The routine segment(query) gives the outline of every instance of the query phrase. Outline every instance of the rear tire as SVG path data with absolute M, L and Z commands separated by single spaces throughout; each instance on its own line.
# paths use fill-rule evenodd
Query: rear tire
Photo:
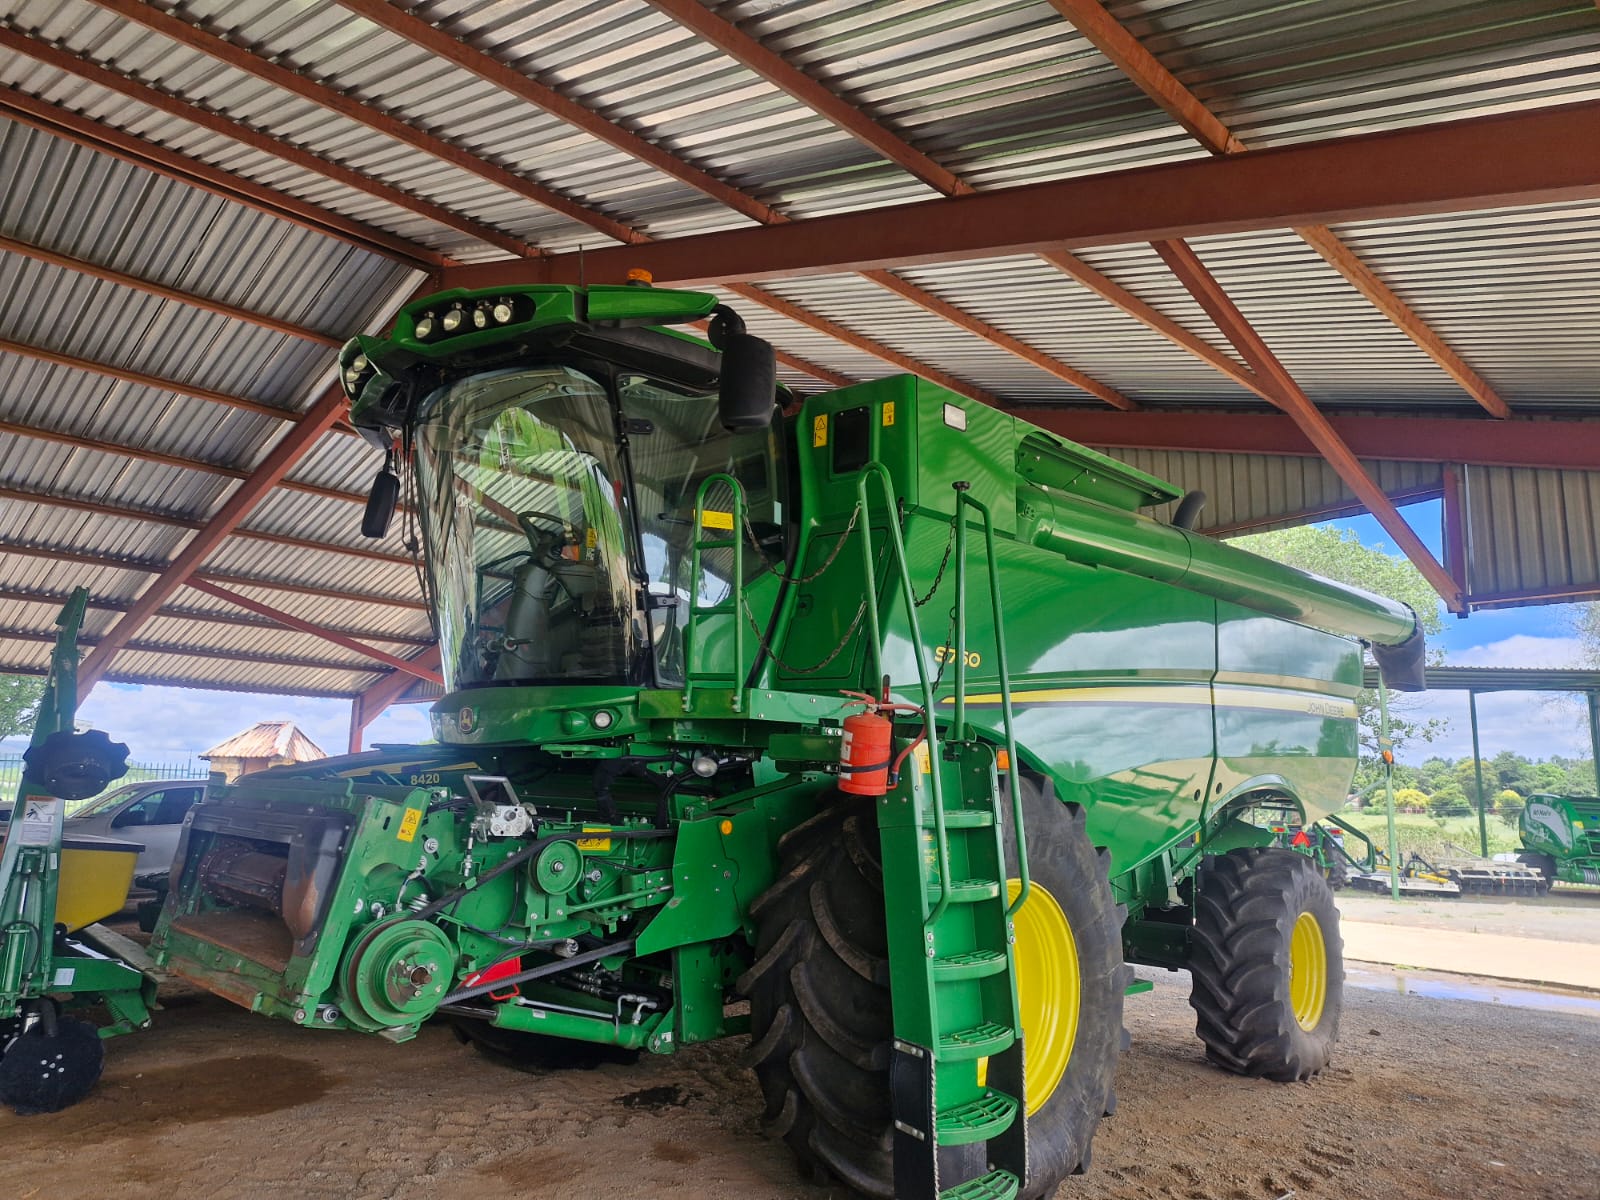
M 757 928 L 756 961 L 738 983 L 751 1002 L 752 1044 L 747 1056 L 763 1088 L 766 1131 L 787 1141 L 806 1176 L 824 1183 L 835 1177 L 865 1196 L 893 1195 L 893 1163 L 888 1071 L 892 1028 L 884 905 L 876 819 L 872 801 L 845 800 L 823 811 L 780 840 L 778 881 L 750 907 Z M 1130 971 L 1121 958 L 1121 913 L 1107 880 L 1108 858 L 1088 842 L 1083 813 L 1025 781 L 1023 800 L 1031 876 L 1056 904 L 1072 936 L 1079 987 L 1076 1028 L 1064 1070 L 1051 1093 L 1028 1119 L 1030 1174 L 1020 1194 L 1026 1200 L 1052 1195 L 1063 1178 L 1088 1169 L 1090 1143 L 1100 1120 L 1114 1108 L 1113 1073 L 1126 1040 L 1121 1009 Z
M 1328 1065 L 1337 1036 L 1342 1004 L 1343 964 L 1338 912 L 1329 887 L 1314 863 L 1300 854 L 1277 848 L 1244 848 L 1206 859 L 1199 876 L 1190 965 L 1193 981 L 1190 1002 L 1197 1012 L 1197 1031 L 1212 1062 L 1236 1073 L 1284 1081 L 1309 1080 Z

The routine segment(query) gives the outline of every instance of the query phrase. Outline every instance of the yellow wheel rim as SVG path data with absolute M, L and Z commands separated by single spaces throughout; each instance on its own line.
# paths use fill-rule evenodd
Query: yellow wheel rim
M 1289 992 L 1291 1004 L 1296 1021 L 1303 1030 L 1310 1031 L 1316 1028 L 1321 1019 L 1327 995 L 1328 969 L 1325 941 L 1319 922 L 1311 912 L 1302 912 L 1296 920 L 1291 936 Z
M 1037 881 L 1032 881 L 1028 900 L 1013 916 L 1019 1007 L 1026 1052 L 1026 1113 L 1032 1117 L 1055 1091 L 1065 1073 L 1075 1042 L 1080 1013 L 1082 983 L 1073 932 L 1058 901 Z M 1014 900 L 1020 890 L 1020 880 L 1008 880 L 1008 898 Z

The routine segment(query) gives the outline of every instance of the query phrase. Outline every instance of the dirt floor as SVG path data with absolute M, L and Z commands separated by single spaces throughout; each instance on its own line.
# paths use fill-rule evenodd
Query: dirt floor
M 222 1200 L 550 1197 L 829 1200 L 830 1190 L 797 1184 L 786 1151 L 759 1133 L 757 1092 L 732 1043 L 590 1071 L 525 1074 L 489 1062 L 433 1026 L 407 1047 L 353 1034 L 306 1032 L 192 993 L 175 998 L 152 1031 L 112 1042 L 105 1079 L 88 1101 L 63 1114 L 22 1118 L 0 1113 L 0 1198 L 144 1200 L 192 1194 Z M 1061 1200 L 1142 1200 L 1159 1197 L 1272 1200 L 1287 1196 L 1383 1200 L 1590 1198 L 1600 1195 L 1600 1143 L 1582 1132 L 1595 1113 L 1593 1064 L 1600 1058 L 1600 1012 L 1552 1012 L 1403 993 L 1387 969 L 1366 967 L 1347 994 L 1341 1051 L 1329 1073 L 1309 1085 L 1282 1085 L 1239 1079 L 1208 1066 L 1194 1037 L 1185 975 L 1158 972 L 1155 992 L 1128 1000 L 1133 1046 L 1120 1069 L 1118 1114 L 1100 1126 L 1093 1171 L 1062 1186 Z
M 1503 897 L 1472 895 L 1444 898 L 1406 898 L 1396 901 L 1385 895 L 1374 895 L 1347 889 L 1338 893 L 1338 905 L 1346 920 L 1600 945 L 1600 888 L 1558 885 L 1549 894 L 1536 897 Z

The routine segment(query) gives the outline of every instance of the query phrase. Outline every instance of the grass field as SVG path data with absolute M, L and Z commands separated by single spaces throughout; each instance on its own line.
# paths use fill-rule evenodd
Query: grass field
M 1436 818 L 1421 814 L 1397 814 L 1395 820 L 1398 847 L 1402 856 L 1414 851 L 1431 860 L 1453 856 L 1447 842 L 1475 855 L 1479 849 L 1479 827 L 1476 815 L 1444 818 Z M 1340 821 L 1367 834 L 1383 849 L 1387 843 L 1386 814 L 1380 809 L 1356 812 L 1342 812 L 1336 815 Z M 1519 841 L 1517 828 L 1491 813 L 1487 818 L 1488 849 L 1489 855 L 1518 849 Z M 1357 854 L 1359 842 L 1350 838 L 1349 850 Z

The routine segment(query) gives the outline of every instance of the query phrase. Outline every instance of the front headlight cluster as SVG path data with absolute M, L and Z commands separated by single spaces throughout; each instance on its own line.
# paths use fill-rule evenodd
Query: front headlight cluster
M 371 362 L 364 353 L 357 353 L 346 365 L 343 372 L 344 389 L 347 395 L 353 397 L 359 395 L 362 383 L 371 370 Z
M 446 309 L 425 311 L 415 321 L 413 333 L 417 340 L 426 341 L 508 325 L 520 319 L 522 305 L 532 303 L 520 297 L 502 297 L 494 299 L 483 299 L 470 303 L 456 302 Z

